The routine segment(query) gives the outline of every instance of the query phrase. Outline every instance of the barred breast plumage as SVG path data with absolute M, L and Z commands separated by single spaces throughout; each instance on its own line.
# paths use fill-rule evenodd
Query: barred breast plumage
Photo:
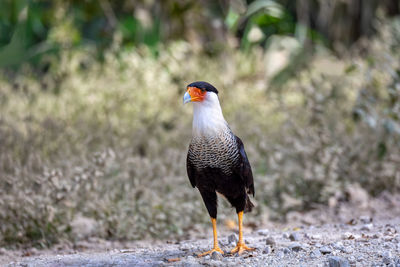
M 232 173 L 232 166 L 238 164 L 239 158 L 239 152 L 236 140 L 234 135 L 229 128 L 227 128 L 214 135 L 207 135 L 193 136 L 192 140 L 190 144 L 188 153 L 189 159 L 193 164 L 196 168 L 200 170 L 209 167 L 214 168 L 218 168 L 228 175 Z

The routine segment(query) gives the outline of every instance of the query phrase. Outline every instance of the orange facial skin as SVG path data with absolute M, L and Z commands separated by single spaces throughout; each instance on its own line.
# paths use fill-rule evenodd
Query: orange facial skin
M 204 91 L 198 88 L 194 87 L 188 87 L 187 92 L 189 93 L 192 102 L 200 102 L 204 100 L 206 93 L 205 89 Z

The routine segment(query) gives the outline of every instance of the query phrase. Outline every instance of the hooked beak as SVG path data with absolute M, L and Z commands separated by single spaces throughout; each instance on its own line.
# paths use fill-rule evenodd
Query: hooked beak
M 183 99 L 183 104 L 185 104 L 189 102 L 191 102 L 191 96 L 188 91 L 186 92 L 185 93 Z

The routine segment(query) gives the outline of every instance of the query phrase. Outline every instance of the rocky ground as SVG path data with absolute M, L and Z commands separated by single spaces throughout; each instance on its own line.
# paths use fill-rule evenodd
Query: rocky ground
M 211 232 L 204 234 L 208 239 L 200 239 L 196 238 L 191 240 L 155 242 L 145 241 L 130 243 L 123 243 L 92 239 L 67 246 L 59 246 L 46 251 L 33 249 L 14 251 L 0 248 L 0 264 L 7 266 L 333 266 L 383 266 L 400 267 L 400 198 L 387 195 L 379 199 L 356 203 L 348 203 L 344 205 L 333 203 L 331 208 L 322 208 L 305 214 L 293 213 L 289 215 L 291 224 L 273 224 L 253 230 L 247 227 L 245 233 L 245 241 L 251 247 L 255 247 L 255 251 L 245 253 L 240 256 L 228 254 L 230 250 L 234 247 L 237 240 L 237 235 L 221 227 L 220 236 L 220 245 L 225 254 L 216 253 L 198 259 L 197 253 L 210 249 L 212 241 L 212 236 Z

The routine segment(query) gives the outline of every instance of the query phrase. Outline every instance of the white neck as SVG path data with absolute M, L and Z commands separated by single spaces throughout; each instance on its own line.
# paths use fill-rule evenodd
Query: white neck
M 205 136 L 214 135 L 228 128 L 228 126 L 223 116 L 221 107 L 219 101 L 218 97 L 215 93 L 211 92 L 207 92 L 206 96 L 202 102 L 194 102 L 193 125 L 193 136 Z

